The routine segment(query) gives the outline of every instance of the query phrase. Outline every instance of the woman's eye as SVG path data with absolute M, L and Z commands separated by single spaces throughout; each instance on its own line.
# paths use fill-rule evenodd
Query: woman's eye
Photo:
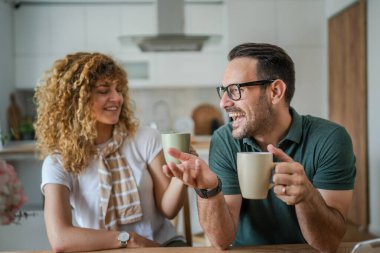
M 108 93 L 108 89 L 99 89 L 97 92 L 100 94 L 107 94 Z

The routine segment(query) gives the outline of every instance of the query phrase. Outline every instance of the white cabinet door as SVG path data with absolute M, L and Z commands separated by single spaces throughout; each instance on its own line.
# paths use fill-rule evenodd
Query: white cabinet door
M 52 52 L 58 54 L 64 54 L 86 50 L 85 16 L 85 9 L 83 5 L 54 5 L 51 9 L 51 17 L 50 22 L 52 27 L 51 34 L 51 42 Z
M 87 50 L 101 52 L 111 54 L 115 54 L 120 51 L 120 44 L 118 38 L 121 33 L 120 17 L 121 13 L 120 6 L 118 5 L 93 5 L 86 7 L 86 26 L 84 30 L 84 34 L 86 39 Z
M 181 87 L 190 87 L 192 86 L 197 87 L 201 86 L 208 87 L 216 87 L 222 78 L 223 70 L 227 62 L 225 55 L 220 53 L 187 53 L 164 54 L 158 54 L 155 69 L 156 83 L 158 86 Z
M 276 21 L 278 17 L 276 15 L 275 3 L 279 1 L 271 0 L 226 0 L 227 8 L 227 27 L 228 49 L 230 49 L 239 44 L 247 42 L 258 42 L 275 43 L 277 42 L 276 33 Z M 282 19 L 280 22 L 284 22 Z
M 128 4 L 121 7 L 121 35 L 152 35 L 157 34 L 157 15 L 156 4 L 152 3 L 146 3 L 142 2 L 141 4 Z
M 45 71 L 49 69 L 53 65 L 54 61 L 58 58 L 51 54 L 52 55 L 28 55 L 16 56 L 15 61 L 15 82 L 16 88 L 23 89 L 34 89 L 39 80 L 41 79 Z
M 16 56 L 21 55 L 28 55 L 45 54 L 51 51 L 51 33 L 50 12 L 51 8 L 48 6 L 22 6 L 22 8 L 16 9 L 14 11 L 14 34 L 15 48 L 14 48 Z
M 204 35 L 223 35 L 224 31 L 224 6 L 223 2 L 209 1 L 205 1 L 201 2 L 186 2 L 185 7 L 185 34 Z

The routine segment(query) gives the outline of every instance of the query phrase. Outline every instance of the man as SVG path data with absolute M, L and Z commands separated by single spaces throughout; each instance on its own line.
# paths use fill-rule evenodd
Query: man
M 316 117 L 299 115 L 290 105 L 295 89 L 295 75 L 293 62 L 283 49 L 273 45 L 265 44 L 246 43 L 235 47 L 229 54 L 229 63 L 224 72 L 223 85 L 217 88 L 220 99 L 220 105 L 228 114 L 232 122 L 218 129 L 213 135 L 210 150 L 209 165 L 194 156 L 170 149 L 170 154 L 182 161 L 181 165 L 169 164 L 163 168 L 166 175 L 181 178 L 184 183 L 195 188 L 198 194 L 198 205 L 200 220 L 205 232 L 212 244 L 221 249 L 226 249 L 230 245 L 248 245 L 294 243 L 307 243 L 322 252 L 335 252 L 345 232 L 347 214 L 352 198 L 355 174 L 355 160 L 351 140 L 345 129 L 337 124 Z M 270 190 L 266 199 L 261 200 L 242 199 L 237 175 L 236 162 L 236 152 L 259 152 L 268 151 L 274 154 L 277 163 L 273 177 L 274 188 Z

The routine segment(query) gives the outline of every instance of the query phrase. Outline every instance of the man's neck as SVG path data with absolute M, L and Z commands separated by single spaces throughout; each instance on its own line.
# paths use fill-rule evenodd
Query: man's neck
M 288 134 L 292 121 L 292 116 L 290 112 L 290 108 L 281 108 L 280 110 L 275 113 L 277 114 L 273 117 L 273 121 L 269 129 L 262 134 L 253 137 L 258 145 L 260 146 L 261 150 L 266 151 L 267 151 L 267 147 L 270 143 L 276 147 L 277 147 L 280 141 Z

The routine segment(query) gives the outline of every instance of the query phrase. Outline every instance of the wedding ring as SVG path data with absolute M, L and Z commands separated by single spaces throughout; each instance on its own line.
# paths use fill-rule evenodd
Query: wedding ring
M 283 194 L 286 195 L 287 195 L 286 190 L 286 186 L 284 186 L 282 190 Z

